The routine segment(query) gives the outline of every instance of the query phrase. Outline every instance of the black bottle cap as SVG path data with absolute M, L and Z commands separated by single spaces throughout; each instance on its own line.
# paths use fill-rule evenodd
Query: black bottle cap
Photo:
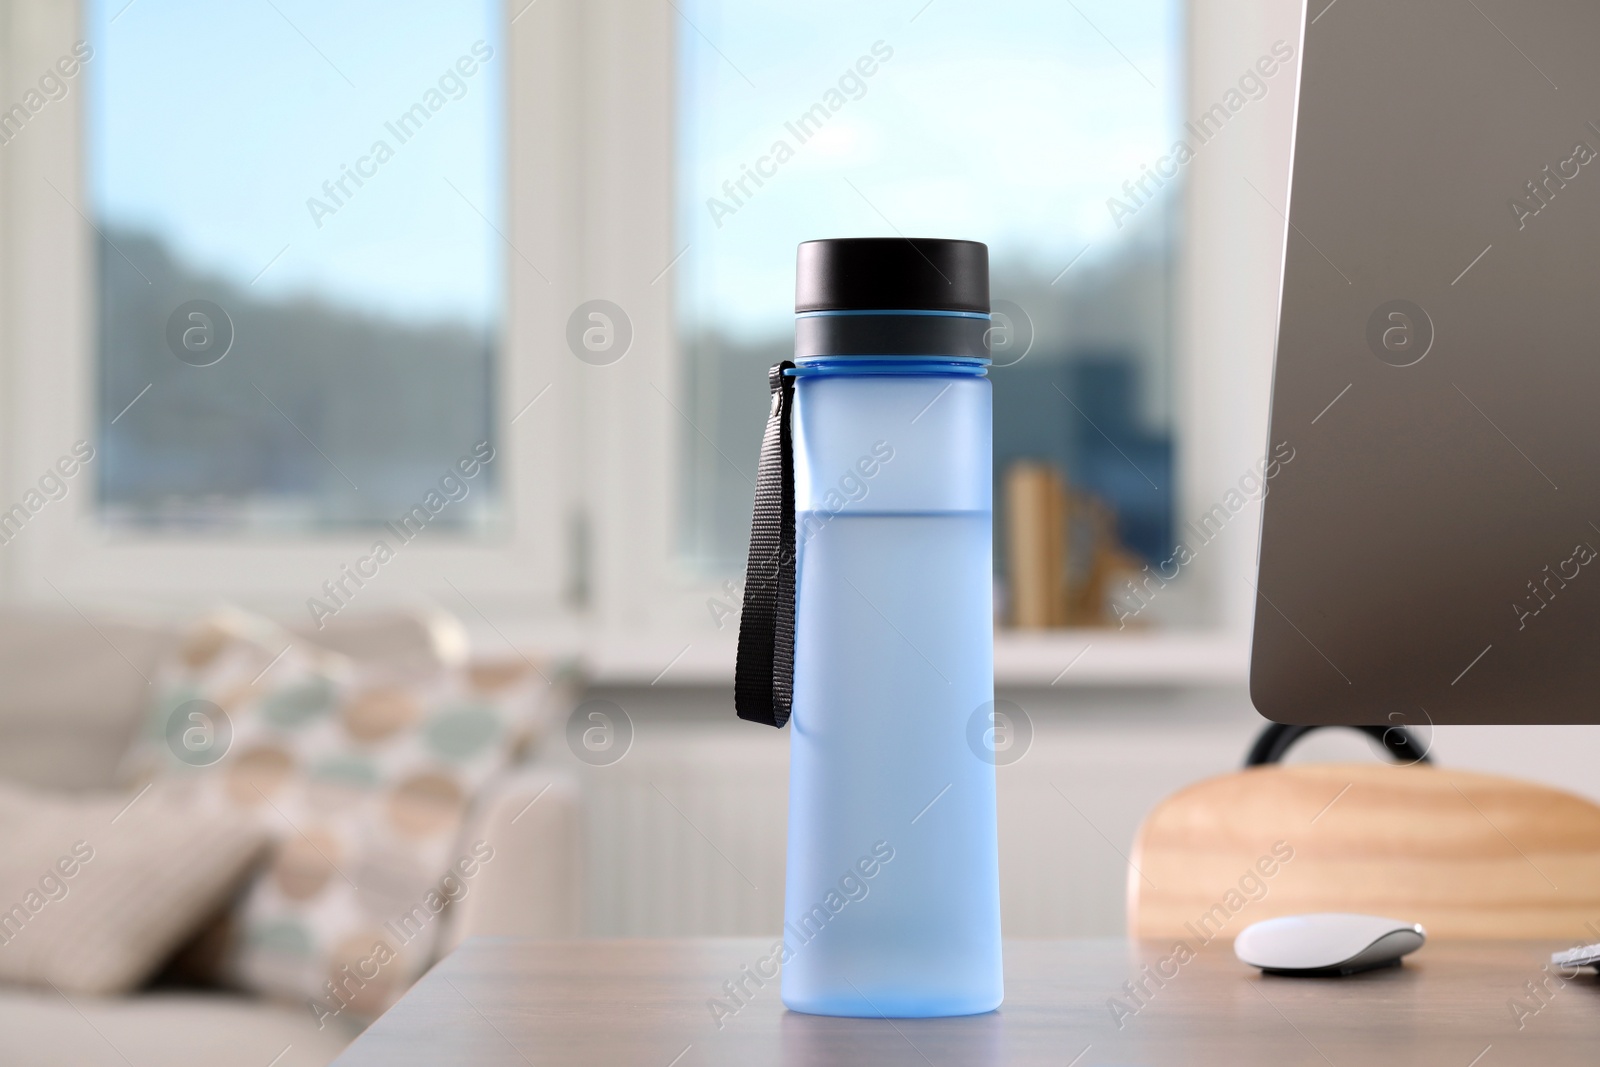
M 798 246 L 796 312 L 840 310 L 921 310 L 990 313 L 987 247 L 983 243 L 958 239 L 896 238 L 850 238 L 807 241 Z

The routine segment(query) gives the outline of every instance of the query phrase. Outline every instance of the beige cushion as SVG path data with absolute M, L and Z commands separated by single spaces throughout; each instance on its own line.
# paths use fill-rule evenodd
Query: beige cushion
M 0 955 L 0 980 L 56 987 L 59 991 L 108 994 L 133 990 L 227 898 L 260 850 L 266 837 L 247 816 L 226 810 L 197 808 L 181 783 L 161 783 L 140 794 L 71 797 L 38 793 L 19 787 L 0 786 Z

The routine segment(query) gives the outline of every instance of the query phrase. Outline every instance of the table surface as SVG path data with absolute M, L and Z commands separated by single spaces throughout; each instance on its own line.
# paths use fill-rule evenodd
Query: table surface
M 962 1018 L 919 1020 L 842 1019 L 803 1015 L 785 1010 L 772 980 L 719 1026 L 708 1004 L 742 968 L 767 954 L 771 939 L 551 941 L 489 938 L 469 941 L 437 966 L 339 1058 L 336 1067 L 630 1065 L 649 1067 L 836 1064 L 915 1065 L 1049 1064 L 1062 1067 L 1108 1064 L 1439 1065 L 1446 1067 L 1594 1064 L 1600 1056 L 1600 977 L 1588 969 L 1569 979 L 1547 965 L 1551 951 L 1571 946 L 1550 942 L 1434 942 L 1407 959 L 1405 965 L 1338 979 L 1265 976 L 1236 961 L 1226 938 L 1201 948 L 1180 966 L 1169 943 L 1110 940 L 1014 941 L 1005 946 L 1006 1001 L 998 1012 Z M 1122 988 L 1147 965 L 1173 975 L 1136 1002 Z

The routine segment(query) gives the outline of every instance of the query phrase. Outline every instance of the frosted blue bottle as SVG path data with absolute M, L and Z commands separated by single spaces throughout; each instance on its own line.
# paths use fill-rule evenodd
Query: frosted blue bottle
M 993 705 L 991 387 L 986 375 L 988 314 L 987 249 L 977 242 L 860 239 L 808 242 L 799 249 L 796 344 L 791 415 L 795 540 L 790 791 L 781 996 L 788 1008 L 805 1013 L 866 1017 L 924 1017 L 987 1013 L 1003 1000 L 993 756 L 982 746 Z

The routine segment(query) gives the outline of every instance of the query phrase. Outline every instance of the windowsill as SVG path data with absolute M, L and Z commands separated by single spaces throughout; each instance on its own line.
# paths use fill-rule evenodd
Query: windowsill
M 1219 631 L 1158 631 L 1139 633 L 1080 629 L 1033 632 L 1000 631 L 995 642 L 996 685 L 1005 688 L 1169 687 L 1243 685 L 1248 678 L 1249 636 Z M 732 686 L 736 645 L 736 629 L 730 624 L 723 632 L 691 639 L 682 634 L 638 632 L 567 631 L 565 641 L 543 643 L 534 635 L 517 633 L 513 639 L 529 648 L 544 648 L 580 658 L 593 684 L 628 686 Z M 492 648 L 503 642 L 495 633 L 473 634 L 478 647 Z
M 1203 630 L 1177 630 L 1134 633 L 1109 630 L 1082 629 L 1055 631 L 1001 631 L 995 638 L 996 685 L 1024 687 L 1157 686 L 1221 685 L 1244 684 L 1248 677 L 1249 635 Z

